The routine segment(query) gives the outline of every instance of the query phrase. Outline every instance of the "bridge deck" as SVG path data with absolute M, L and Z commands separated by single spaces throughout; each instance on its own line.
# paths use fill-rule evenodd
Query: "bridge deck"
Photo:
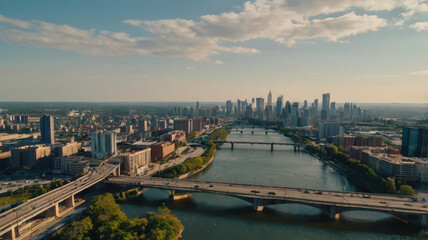
M 86 175 L 70 183 L 39 196 L 15 208 L 0 214 L 0 235 L 10 227 L 10 226 L 19 224 L 41 213 L 54 206 L 54 204 L 60 202 L 77 193 L 103 180 L 115 170 L 118 166 L 110 164 L 104 164 L 97 168 L 97 171 Z
M 213 143 L 225 143 L 242 144 L 254 144 L 269 145 L 274 144 L 272 145 L 277 145 L 294 146 L 309 146 L 312 144 L 306 144 L 294 143 L 276 142 L 259 142 L 241 141 L 229 141 L 213 140 Z
M 209 193 L 233 196 L 244 198 L 252 198 L 276 200 L 283 200 L 288 202 L 314 205 L 333 206 L 342 207 L 347 209 L 372 210 L 392 213 L 411 214 L 419 215 L 428 214 L 428 207 L 426 203 L 414 202 L 408 197 L 393 195 L 374 194 L 354 192 L 329 191 L 321 190 L 292 188 L 286 187 L 267 186 L 246 184 L 227 183 L 187 180 L 133 177 L 122 176 L 118 177 L 109 177 L 108 182 L 116 184 L 129 185 L 153 188 L 169 190 L 177 190 L 187 192 L 196 192 Z

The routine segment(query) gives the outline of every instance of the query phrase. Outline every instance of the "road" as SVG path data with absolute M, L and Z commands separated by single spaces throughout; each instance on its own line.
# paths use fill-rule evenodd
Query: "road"
M 132 177 L 121 176 L 119 177 L 109 177 L 108 182 L 113 183 L 139 186 L 170 190 L 178 190 L 186 192 L 200 192 L 234 196 L 242 198 L 253 198 L 273 200 L 286 200 L 287 202 L 302 203 L 312 205 L 335 206 L 351 209 L 368 210 L 373 210 L 393 213 L 416 214 L 428 214 L 428 203 L 414 202 L 408 197 L 396 195 L 373 194 L 354 192 L 328 191 L 309 189 L 267 186 L 246 184 L 226 183 L 186 180 L 169 179 Z
M 117 166 L 110 164 L 104 164 L 92 172 L 70 183 L 30 200 L 26 203 L 0 214 L 0 235 L 2 235 L 7 228 L 14 224 L 19 224 L 39 214 L 49 208 L 54 206 L 54 204 L 64 200 L 72 195 L 77 193 L 102 180 L 108 176 Z
M 172 159 L 168 162 L 160 165 L 154 169 L 148 172 L 145 176 L 150 176 L 163 169 L 177 165 L 182 163 L 186 160 L 190 158 L 194 158 L 200 156 L 204 153 L 205 149 L 201 147 L 191 148 L 189 147 L 190 151 L 186 154 L 174 159 Z

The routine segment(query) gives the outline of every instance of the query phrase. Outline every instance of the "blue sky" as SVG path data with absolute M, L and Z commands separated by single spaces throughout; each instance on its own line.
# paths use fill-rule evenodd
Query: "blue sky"
M 160 0 L 130 1 L 17 1 L 1 0 L 0 8 L 0 101 L 221 101 L 266 96 L 270 89 L 274 96 L 282 94 L 290 101 L 313 100 L 325 92 L 331 92 L 332 101 L 343 102 L 391 102 L 428 103 L 428 2 L 424 0 L 385 0 L 381 1 L 355 0 L 275 0 L 241 1 L 231 0 L 201 1 L 168 1 Z

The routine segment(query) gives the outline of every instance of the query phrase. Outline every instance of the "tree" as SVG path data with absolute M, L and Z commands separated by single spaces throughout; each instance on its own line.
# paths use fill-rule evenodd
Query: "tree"
M 395 194 L 397 191 L 396 189 L 395 180 L 391 178 L 387 178 L 386 186 L 386 190 L 388 194 L 389 193 Z
M 56 238 L 59 240 L 70 240 L 68 239 L 75 240 L 82 240 L 88 238 L 91 230 L 93 229 L 93 225 L 91 220 L 89 216 L 79 221 L 74 221 L 63 229 L 57 236 Z
M 414 190 L 411 186 L 407 185 L 401 185 L 399 189 L 399 194 L 404 195 L 413 196 L 414 194 Z

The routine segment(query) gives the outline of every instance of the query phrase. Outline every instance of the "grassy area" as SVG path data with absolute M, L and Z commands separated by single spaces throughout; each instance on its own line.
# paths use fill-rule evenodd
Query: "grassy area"
M 31 193 L 25 192 L 24 195 L 21 192 L 19 195 L 19 193 L 12 195 L 1 197 L 0 198 L 0 206 L 2 206 L 10 204 L 24 200 L 24 202 L 31 198 L 33 194 Z

